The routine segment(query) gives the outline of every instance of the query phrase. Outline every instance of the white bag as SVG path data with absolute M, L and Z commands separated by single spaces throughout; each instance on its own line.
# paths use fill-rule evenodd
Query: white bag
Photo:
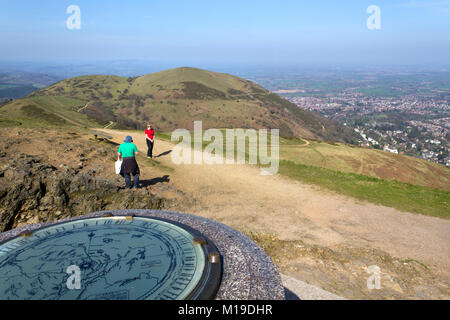
M 119 158 L 115 163 L 115 168 L 116 174 L 120 174 L 122 163 L 122 162 Z

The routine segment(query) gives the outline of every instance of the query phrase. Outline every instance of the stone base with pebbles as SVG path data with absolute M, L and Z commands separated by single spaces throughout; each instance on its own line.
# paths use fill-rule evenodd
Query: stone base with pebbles
M 196 230 L 214 242 L 223 260 L 223 271 L 221 284 L 215 299 L 220 300 L 285 300 L 285 293 L 281 277 L 275 265 L 269 257 L 257 244 L 239 232 L 223 224 L 201 217 L 189 214 L 154 210 L 119 210 L 115 211 L 108 211 L 96 212 L 86 215 L 58 221 L 58 223 L 94 217 L 99 217 L 109 214 L 116 216 L 129 216 L 133 215 L 159 218 L 183 224 Z M 50 226 L 55 223 L 29 225 L 0 234 L 0 243 L 25 232 L 29 232 L 39 228 Z

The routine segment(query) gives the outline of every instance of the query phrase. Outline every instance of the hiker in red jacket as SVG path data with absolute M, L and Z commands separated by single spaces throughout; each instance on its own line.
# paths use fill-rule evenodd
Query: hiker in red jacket
M 154 131 L 151 126 L 151 124 L 148 124 L 147 128 L 145 131 L 146 140 L 148 148 L 147 156 L 148 158 L 152 158 L 152 153 L 154 142 Z

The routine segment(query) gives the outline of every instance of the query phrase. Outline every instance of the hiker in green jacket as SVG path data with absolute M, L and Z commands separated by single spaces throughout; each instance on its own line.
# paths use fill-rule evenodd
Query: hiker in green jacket
M 133 187 L 138 189 L 140 170 L 135 157 L 138 153 L 138 150 L 135 144 L 134 144 L 131 136 L 127 136 L 124 142 L 119 146 L 118 153 L 119 157 L 122 157 L 122 164 L 120 173 L 125 179 L 126 189 L 132 189 L 131 182 L 131 173 L 134 177 Z

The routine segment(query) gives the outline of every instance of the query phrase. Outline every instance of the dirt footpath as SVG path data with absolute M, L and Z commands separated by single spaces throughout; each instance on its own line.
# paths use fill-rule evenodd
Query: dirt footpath
M 408 284 L 410 275 L 406 272 L 387 270 L 386 274 L 393 272 L 390 276 L 390 280 L 399 278 L 390 286 L 392 298 L 405 297 L 427 298 L 431 297 L 448 299 L 450 255 L 450 221 L 443 219 L 403 212 L 390 208 L 363 202 L 280 176 L 261 176 L 259 169 L 246 165 L 174 165 L 171 159 L 172 143 L 156 140 L 153 155 L 164 154 L 155 160 L 175 169 L 169 181 L 196 201 L 192 207 L 180 209 L 224 223 L 238 229 L 276 236 L 281 241 L 300 241 L 309 246 L 322 247 L 349 252 L 355 248 L 382 250 L 372 255 L 387 254 L 406 264 L 414 261 L 422 268 L 427 275 L 418 274 L 418 283 Z M 103 130 L 112 137 L 114 141 L 121 142 L 126 135 L 132 135 L 140 151 L 146 153 L 145 137 L 134 137 L 134 132 Z M 298 279 L 309 283 L 324 286 L 331 278 L 311 276 L 311 282 L 304 278 Z M 290 276 L 303 275 L 301 271 L 296 272 L 292 262 L 280 261 L 280 265 L 291 271 Z M 331 285 L 325 289 L 355 299 L 349 292 L 338 292 L 340 287 Z M 364 257 L 360 255 L 357 262 L 352 260 L 352 256 L 348 257 L 349 263 L 364 267 Z M 433 281 L 439 283 L 439 289 L 433 294 Z M 299 264 L 304 266 L 307 257 L 295 257 L 303 262 Z M 366 263 L 371 263 L 374 258 L 368 256 Z M 339 272 L 346 272 L 345 262 Z M 320 263 L 325 259 L 318 259 L 313 263 Z M 364 277 L 361 272 L 358 277 Z

